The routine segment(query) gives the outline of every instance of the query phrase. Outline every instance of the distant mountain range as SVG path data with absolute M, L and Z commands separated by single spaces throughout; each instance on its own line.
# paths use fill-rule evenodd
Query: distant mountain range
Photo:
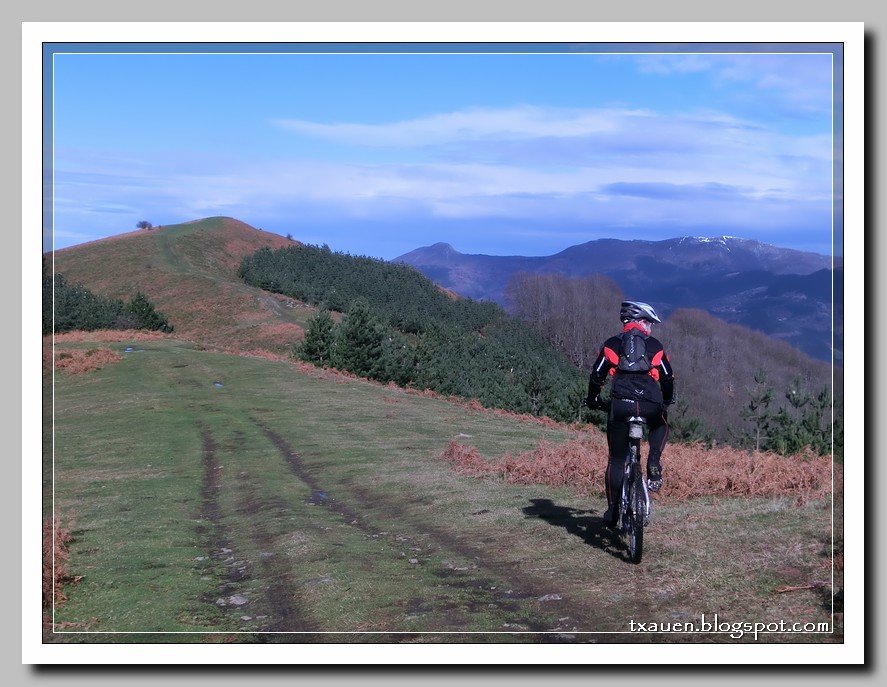
M 843 365 L 843 260 L 828 256 L 778 247 L 751 240 L 725 236 L 713 238 L 683 237 L 660 241 L 601 239 L 573 246 L 551 256 L 538 257 L 462 254 L 445 242 L 417 249 L 392 260 L 413 266 L 441 286 L 475 300 L 492 300 L 508 308 L 505 292 L 511 277 L 518 272 L 561 273 L 574 278 L 597 272 L 611 277 L 629 298 L 651 302 L 664 317 L 677 308 L 700 308 L 730 323 L 743 325 L 784 341 L 818 359 L 831 361 L 833 333 L 836 365 Z

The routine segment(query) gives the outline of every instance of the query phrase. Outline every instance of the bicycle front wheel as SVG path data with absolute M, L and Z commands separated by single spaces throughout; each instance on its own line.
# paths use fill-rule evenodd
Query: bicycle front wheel
M 643 552 L 643 542 L 646 505 L 641 481 L 643 477 L 641 468 L 639 463 L 635 462 L 631 467 L 629 491 L 629 514 L 628 531 L 629 557 L 631 562 L 635 564 L 640 563 Z

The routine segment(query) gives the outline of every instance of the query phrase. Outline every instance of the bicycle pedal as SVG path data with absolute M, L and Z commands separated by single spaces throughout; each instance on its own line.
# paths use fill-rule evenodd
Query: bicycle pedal
M 648 487 L 649 491 L 654 492 L 658 492 L 661 488 L 663 483 L 661 479 L 655 480 L 648 480 Z

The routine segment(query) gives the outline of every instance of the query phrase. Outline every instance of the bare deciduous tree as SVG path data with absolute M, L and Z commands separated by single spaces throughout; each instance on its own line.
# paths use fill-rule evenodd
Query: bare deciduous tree
M 591 274 L 578 278 L 571 278 L 559 273 L 535 274 L 520 272 L 513 277 L 506 290 L 506 297 L 510 311 L 529 322 L 581 369 L 588 370 L 593 362 L 601 343 L 617 329 L 619 306 L 624 297 L 622 291 L 611 278 L 598 274 Z

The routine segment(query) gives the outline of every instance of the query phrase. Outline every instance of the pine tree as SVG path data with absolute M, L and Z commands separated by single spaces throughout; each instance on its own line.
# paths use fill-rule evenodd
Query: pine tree
M 125 309 L 126 314 L 131 316 L 134 323 L 134 328 L 152 330 L 158 330 L 168 333 L 173 331 L 173 327 L 169 323 L 165 315 L 156 311 L 154 307 L 142 292 L 138 291 L 137 292 Z
M 769 385 L 767 373 L 764 369 L 760 369 L 754 374 L 755 387 L 748 388 L 749 396 L 749 401 L 740 413 L 740 417 L 752 424 L 751 432 L 743 435 L 746 440 L 750 439 L 756 451 L 762 450 L 766 445 L 773 418 L 770 407 L 774 397 L 773 387 Z
M 299 358 L 319 366 L 331 365 L 335 343 L 335 324 L 328 309 L 322 308 L 309 321 L 304 340 L 300 344 L 296 344 L 294 352 Z
M 668 420 L 669 430 L 669 439 L 684 443 L 702 442 L 710 445 L 713 441 L 713 434 L 705 428 L 703 421 L 698 417 L 689 415 L 690 410 L 686 401 L 679 399 L 669 410 Z
M 808 408 L 801 421 L 811 436 L 811 446 L 821 454 L 825 455 L 834 450 L 836 454 L 843 446 L 843 420 L 840 408 L 834 404 L 830 388 L 826 385 L 816 396 L 810 396 Z
M 409 386 L 414 380 L 416 373 L 417 356 L 415 347 L 408 337 L 394 330 L 389 330 L 388 334 L 383 338 L 381 369 L 378 374 L 380 381 L 388 382 L 392 381 L 398 385 L 404 387 Z
M 355 301 L 342 322 L 337 328 L 337 337 L 334 361 L 336 367 L 364 377 L 375 378 L 382 370 L 382 352 L 383 328 L 379 320 L 373 313 L 365 300 L 360 299 Z

